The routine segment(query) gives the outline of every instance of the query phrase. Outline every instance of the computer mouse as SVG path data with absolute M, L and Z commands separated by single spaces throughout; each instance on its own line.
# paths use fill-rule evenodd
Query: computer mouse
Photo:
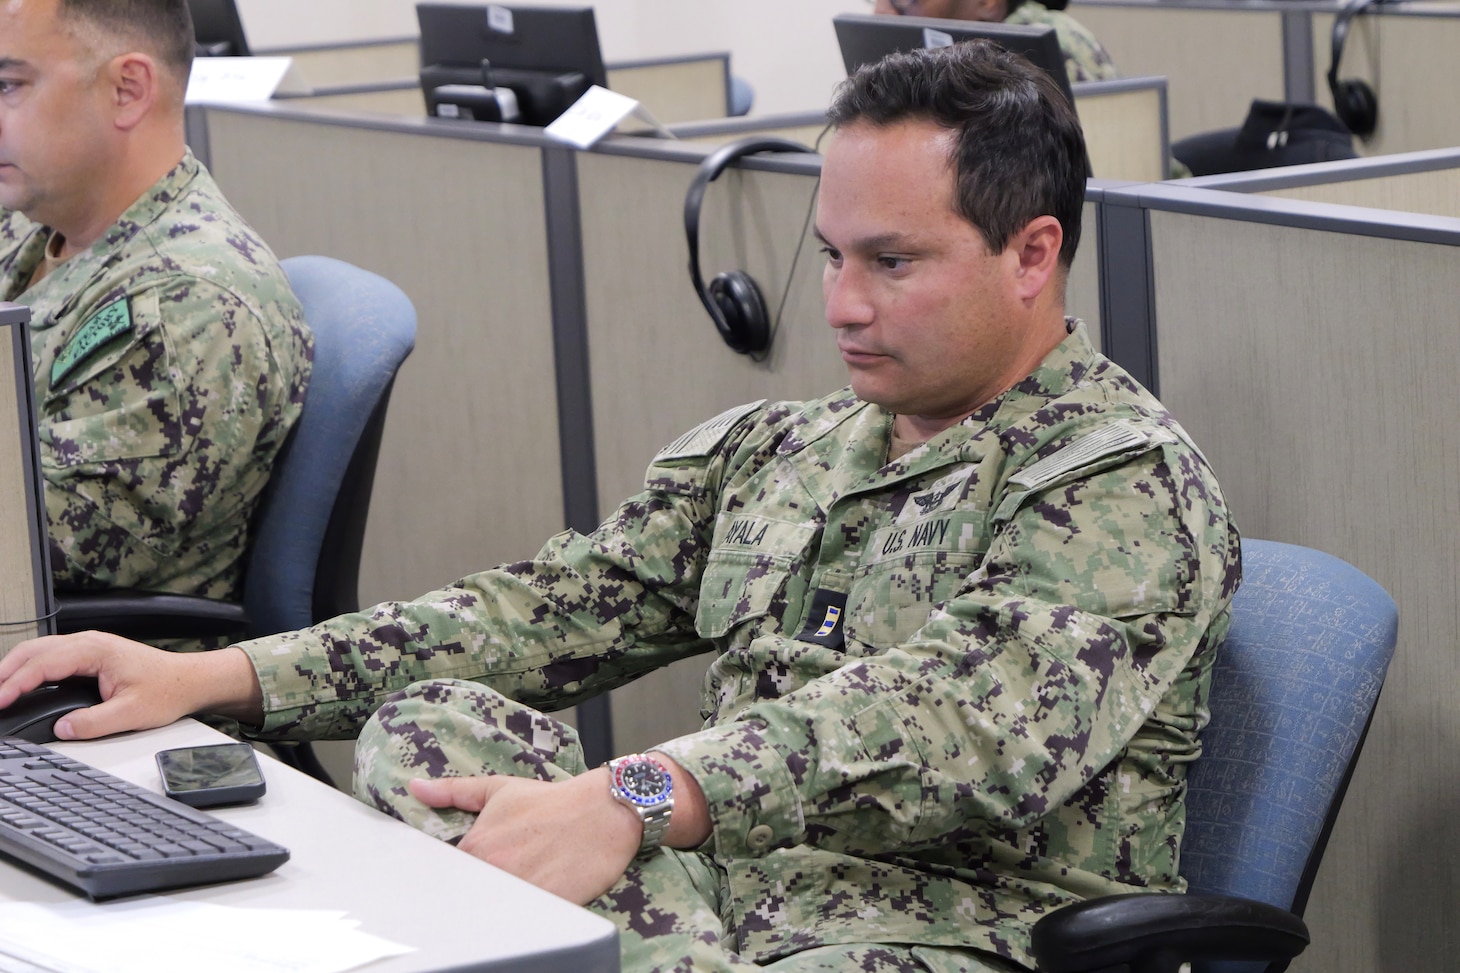
M 32 743 L 45 744 L 55 741 L 54 725 L 61 716 L 73 710 L 94 705 L 102 701 L 97 679 L 90 677 L 72 677 L 53 683 L 47 683 L 21 696 L 10 706 L 0 711 L 0 737 L 18 737 Z

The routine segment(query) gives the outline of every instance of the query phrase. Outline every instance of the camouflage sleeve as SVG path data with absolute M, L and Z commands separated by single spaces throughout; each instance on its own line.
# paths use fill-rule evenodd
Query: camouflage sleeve
M 1205 717 L 1200 701 L 1188 698 L 1165 713 L 1168 694 L 1193 694 L 1188 667 L 1203 670 L 1226 626 L 1226 604 L 1236 586 L 1237 538 L 1205 467 L 1191 450 L 1169 444 L 1092 476 L 1087 472 L 1006 501 L 995 518 L 1002 521 L 980 566 L 907 642 L 877 656 L 855 660 L 783 698 L 758 702 L 736 723 L 706 729 L 658 747 L 695 775 L 709 803 L 717 854 L 737 859 L 804 842 L 863 857 L 954 841 L 987 828 L 1019 829 L 1065 801 L 1126 748 L 1145 722 L 1171 718 L 1173 735 L 1196 730 Z
M 53 573 L 57 583 L 90 587 L 144 587 L 221 597 L 233 594 L 224 579 L 191 577 L 193 565 L 175 556 L 184 543 L 199 550 L 245 544 L 248 512 L 270 472 L 259 456 L 272 457 L 303 400 L 308 368 L 307 337 L 298 358 L 282 364 L 254 310 L 234 294 L 202 280 L 178 276 L 147 283 L 115 305 L 131 315 L 131 330 L 83 358 L 57 364 L 39 425 Z
M 1070 83 L 1118 79 L 1120 75 L 1109 52 L 1089 28 L 1063 10 L 1050 10 L 1036 0 L 1029 0 L 1017 7 L 1006 19 L 1006 23 L 1027 26 L 1045 26 L 1054 28 L 1059 46 L 1064 56 L 1067 76 Z
M 1067 76 L 1072 83 L 1118 79 L 1120 74 L 1108 51 L 1089 29 L 1072 17 L 1061 13 L 1055 24 L 1059 43 L 1065 56 Z
M 758 427 L 755 416 L 747 416 L 715 454 L 676 467 L 672 480 L 652 474 L 645 491 L 625 502 L 590 535 L 567 531 L 550 539 L 533 559 L 479 573 L 410 602 L 391 602 L 305 630 L 242 644 L 252 660 L 264 694 L 265 719 L 259 737 L 352 738 L 388 694 L 424 679 L 455 678 L 479 681 L 518 701 L 542 710 L 561 709 L 681 658 L 711 650 L 714 644 L 696 635 L 694 621 L 705 554 L 713 534 L 715 510 L 711 483 L 722 477 L 730 456 Z

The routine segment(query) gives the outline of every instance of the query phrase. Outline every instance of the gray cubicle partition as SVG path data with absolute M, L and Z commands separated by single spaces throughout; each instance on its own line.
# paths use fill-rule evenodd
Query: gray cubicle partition
M 1211 176 L 1190 180 L 1190 186 L 1264 195 L 1282 198 L 1460 218 L 1460 147 L 1267 170 Z
M 1460 300 L 1460 219 L 1170 185 L 1110 189 L 1101 201 L 1111 219 L 1145 241 L 1127 240 L 1128 249 L 1151 254 L 1145 278 L 1132 281 L 1125 294 L 1150 324 L 1161 397 L 1210 457 L 1245 535 L 1305 544 L 1342 556 L 1381 582 L 1400 603 L 1401 641 L 1367 743 L 1307 909 L 1314 945 L 1291 966 L 1294 972 L 1392 970 L 1437 973 L 1455 968 L 1460 834 L 1453 824 L 1460 775 L 1460 711 L 1453 692 L 1460 651 L 1460 544 L 1452 527 L 1460 516 L 1460 453 L 1455 426 L 1460 415 L 1460 348 L 1455 322 Z M 1322 690 L 1314 688 L 1314 719 L 1322 718 Z
M 424 102 L 419 91 L 419 40 L 415 37 L 276 48 L 256 53 L 294 58 L 295 68 L 311 92 L 284 99 L 321 108 L 413 116 L 424 114 Z M 609 62 L 605 66 L 609 88 L 638 100 L 662 124 L 721 117 L 730 113 L 730 53 L 717 51 L 674 56 Z
M 1098 36 L 1124 74 L 1166 75 L 1170 81 L 1171 138 L 1240 125 L 1253 98 L 1332 104 L 1326 77 L 1331 61 L 1332 24 L 1343 3 L 1338 0 L 1081 0 L 1072 13 Z M 1460 145 L 1460 115 L 1452 105 L 1453 92 L 1460 88 L 1460 62 L 1453 55 L 1460 46 L 1460 7 L 1447 1 L 1375 4 L 1353 22 L 1343 53 L 1339 77 L 1366 79 L 1379 94 L 1379 128 L 1371 140 L 1358 146 L 1361 154 L 1375 155 Z
M 325 89 L 374 84 L 402 79 L 415 79 L 420 68 L 419 39 L 414 36 L 372 40 L 256 49 L 258 55 L 291 57 L 303 81 L 312 88 Z
M 29 309 L 0 302 L 0 522 L 6 526 L 0 533 L 0 656 L 25 639 L 54 632 L 53 609 L 44 507 L 41 502 L 42 488 L 29 348 Z
M 1308 52 L 1308 7 L 1304 0 L 1082 0 L 1069 12 L 1091 29 L 1110 53 L 1121 74 L 1128 76 L 1166 76 L 1169 88 L 1170 138 L 1177 139 L 1199 132 L 1239 125 L 1254 98 L 1282 99 L 1289 90 L 1285 72 L 1289 48 Z
M 1170 169 L 1167 82 L 1163 77 L 1141 77 L 1073 84 L 1075 102 L 1086 137 L 1093 172 L 1102 179 L 1148 182 L 1166 179 Z M 703 120 L 667 126 L 680 140 L 719 145 L 747 135 L 777 135 L 813 145 L 826 126 L 824 113 L 817 111 L 738 118 Z

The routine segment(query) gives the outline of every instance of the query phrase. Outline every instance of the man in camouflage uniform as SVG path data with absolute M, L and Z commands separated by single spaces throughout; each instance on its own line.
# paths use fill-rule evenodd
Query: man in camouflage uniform
M 1119 74 L 1109 53 L 1089 29 L 1063 10 L 1063 6 L 1053 9 L 1036 0 L 876 0 L 875 13 L 898 14 L 933 18 L 1001 22 L 1018 25 L 1054 27 L 1063 56 L 1070 83 L 1116 79 Z
M 0 662 L 0 706 L 44 677 L 99 672 L 106 702 L 61 719 L 62 738 L 87 737 L 209 711 L 240 718 L 265 737 L 359 737 L 355 787 L 360 798 L 618 923 L 625 971 L 1026 970 L 1031 922 L 1050 909 L 1085 897 L 1132 890 L 1177 891 L 1185 766 L 1197 756 L 1207 680 L 1239 574 L 1238 537 L 1207 463 L 1159 403 L 1092 347 L 1081 323 L 1063 317 L 1064 285 L 1079 235 L 1086 160 L 1078 122 L 1047 76 L 990 44 L 978 43 L 896 56 L 858 72 L 837 92 L 818 198 L 817 232 L 826 247 L 825 310 L 851 375 L 851 388 L 810 403 L 753 403 L 730 410 L 661 449 L 643 487 L 588 536 L 566 531 L 529 560 L 473 575 L 439 592 L 202 656 L 169 656 L 105 635 L 33 640 Z M 705 728 L 652 750 L 674 787 L 663 840 L 611 795 L 607 768 L 587 769 L 573 729 L 545 714 L 681 658 L 711 654 L 702 706 Z
M 127 587 L 219 597 L 238 596 L 249 518 L 304 398 L 312 343 L 298 303 L 272 253 L 228 204 L 209 175 L 183 144 L 183 100 L 194 38 L 185 0 L 19 0 L 0 6 L 0 207 L 0 298 L 30 306 L 32 356 L 53 574 L 58 586 Z

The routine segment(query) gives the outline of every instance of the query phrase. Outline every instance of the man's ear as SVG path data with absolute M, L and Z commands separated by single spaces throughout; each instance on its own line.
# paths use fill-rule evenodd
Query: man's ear
M 1009 242 L 1008 247 L 1017 258 L 1015 283 L 1016 293 L 1021 301 L 1030 301 L 1037 297 L 1048 287 L 1059 271 L 1059 255 L 1063 240 L 1063 229 L 1057 218 L 1045 215 L 1033 220 Z
M 133 52 L 114 57 L 105 68 L 113 94 L 114 120 L 117 127 L 124 131 L 130 131 L 143 121 L 152 111 L 159 98 L 159 89 L 163 81 L 156 61 L 148 55 L 138 52 Z

